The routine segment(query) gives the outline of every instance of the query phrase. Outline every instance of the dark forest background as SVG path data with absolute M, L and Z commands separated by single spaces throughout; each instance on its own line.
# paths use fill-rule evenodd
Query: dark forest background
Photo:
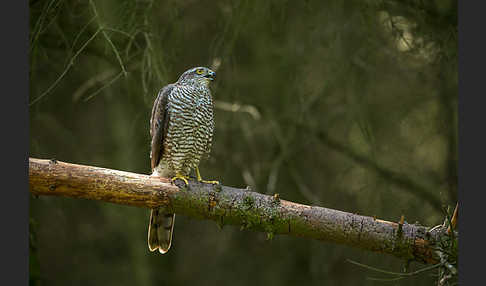
M 208 66 L 217 71 L 217 79 L 212 83 L 216 126 L 211 158 L 200 165 L 202 176 L 235 187 L 249 186 L 255 191 L 268 194 L 278 193 L 284 199 L 395 221 L 403 214 L 408 222 L 432 226 L 443 223 L 445 206 L 455 207 L 457 199 L 457 1 L 382 0 L 330 1 L 118 1 L 31 0 L 30 5 L 30 152 L 30 156 L 149 174 L 150 170 L 149 152 L 150 148 L 149 121 L 152 104 L 160 88 L 176 80 L 183 71 L 194 66 Z M 221 229 L 214 223 L 177 216 L 172 248 L 165 256 L 149 252 L 146 245 L 149 210 L 100 202 L 54 197 L 30 198 L 30 285 L 298 285 L 435 285 L 437 272 L 428 272 L 391 283 L 368 279 L 390 277 L 345 262 L 349 259 L 390 271 L 401 272 L 407 263 L 392 257 L 334 244 L 283 236 L 266 239 L 266 234 L 244 231 L 228 225 Z M 409 271 L 424 267 L 412 262 Z

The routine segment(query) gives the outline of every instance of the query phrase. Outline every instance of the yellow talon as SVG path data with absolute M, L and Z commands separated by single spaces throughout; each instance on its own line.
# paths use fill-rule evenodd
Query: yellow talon
M 211 184 L 216 184 L 216 185 L 220 184 L 219 181 L 213 180 L 200 180 L 200 182 Z
M 179 173 L 177 173 L 176 176 L 171 179 L 172 182 L 175 182 L 176 179 L 180 179 L 184 181 L 186 184 L 187 185 L 189 184 L 187 179 L 190 177 L 186 177 L 182 175 Z
M 200 174 L 198 167 L 196 167 L 195 170 L 196 170 L 197 180 L 200 182 L 211 184 L 220 184 L 219 181 L 211 180 L 203 180 Z

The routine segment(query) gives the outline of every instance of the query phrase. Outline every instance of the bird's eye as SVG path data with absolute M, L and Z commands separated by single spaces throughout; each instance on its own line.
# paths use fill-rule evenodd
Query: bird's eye
M 198 69 L 197 68 L 196 73 L 200 75 L 203 74 L 204 70 L 203 72 L 203 69 Z

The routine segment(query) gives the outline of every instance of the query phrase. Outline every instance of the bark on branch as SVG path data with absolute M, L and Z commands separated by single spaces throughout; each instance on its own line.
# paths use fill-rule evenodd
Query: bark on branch
M 214 220 L 221 225 L 238 225 L 245 229 L 266 232 L 271 236 L 281 234 L 296 236 L 347 245 L 367 250 L 389 254 L 401 258 L 429 264 L 439 262 L 433 248 L 443 232 L 428 232 L 427 227 L 409 224 L 401 220 L 397 223 L 321 207 L 304 205 L 280 199 L 278 195 L 270 196 L 238 188 L 200 183 L 191 181 L 187 187 L 180 188 L 171 184 L 167 179 L 154 178 L 147 175 L 89 166 L 66 163 L 58 161 L 29 158 L 29 189 L 33 195 L 48 195 L 97 200 L 120 204 L 150 208 L 162 206 L 172 212 L 194 218 Z

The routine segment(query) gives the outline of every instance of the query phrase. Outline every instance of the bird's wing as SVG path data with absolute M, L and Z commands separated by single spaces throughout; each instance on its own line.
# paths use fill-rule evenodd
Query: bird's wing
M 163 154 L 163 145 L 165 137 L 167 133 L 169 119 L 168 108 L 167 110 L 168 102 L 168 97 L 174 87 L 174 84 L 169 84 L 162 89 L 159 93 L 155 101 L 152 109 L 152 113 L 150 123 L 150 134 L 152 138 L 151 143 L 151 151 L 150 155 L 151 159 L 151 166 L 152 170 L 157 166 Z

